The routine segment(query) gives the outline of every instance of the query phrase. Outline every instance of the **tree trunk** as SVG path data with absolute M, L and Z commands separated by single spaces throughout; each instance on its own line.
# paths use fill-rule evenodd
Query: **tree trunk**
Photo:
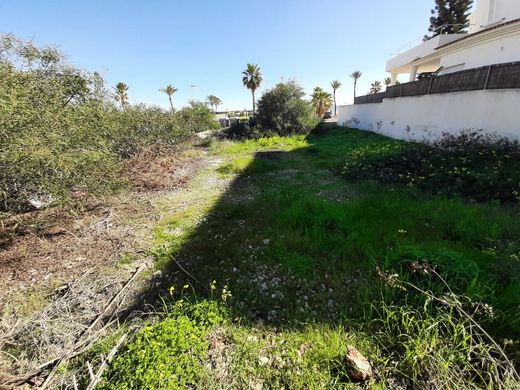
M 171 96 L 167 97 L 169 98 L 169 101 L 172 113 L 174 110 L 174 108 L 172 102 Z
M 336 92 L 334 89 L 333 93 L 334 101 L 334 116 L 337 116 L 337 111 L 336 96 Z
M 356 97 L 356 90 L 357 80 L 355 80 L 354 83 L 354 100 Z
M 255 91 L 256 90 L 252 89 L 252 95 L 253 111 L 253 115 L 254 115 L 256 111 L 255 96 Z

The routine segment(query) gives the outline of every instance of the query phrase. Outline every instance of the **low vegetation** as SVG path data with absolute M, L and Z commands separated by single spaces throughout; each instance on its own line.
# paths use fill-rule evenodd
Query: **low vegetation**
M 191 134 L 214 127 L 212 113 L 204 103 L 193 102 L 183 110 L 174 111 L 171 99 L 176 89 L 170 85 L 163 88 L 170 101 L 170 110 L 129 103 L 129 85 L 118 83 L 112 95 L 98 74 L 87 74 L 67 64 L 55 49 L 36 47 L 7 35 L 0 41 L 0 213 L 24 212 L 37 202 L 65 204 L 75 198 L 109 194 L 130 183 L 138 190 L 170 189 L 171 167 L 180 154 L 200 156 L 199 166 L 185 168 L 191 178 L 182 178 L 186 188 L 128 205 L 129 219 L 137 219 L 135 204 L 148 208 L 150 215 L 141 225 L 153 226 L 153 244 L 125 254 L 105 280 L 90 269 L 77 283 L 69 283 L 53 291 L 55 303 L 21 327 L 1 325 L 8 330 L 1 356 L 18 368 L 39 367 L 36 375 L 0 378 L 0 385 L 37 383 L 36 377 L 49 370 L 40 384 L 56 383 L 58 377 L 70 387 L 97 382 L 104 389 L 266 388 L 475 389 L 514 389 L 519 387 L 518 362 L 520 358 L 520 220 L 519 216 L 520 146 L 515 142 L 468 132 L 427 145 L 397 141 L 369 132 L 324 126 L 318 118 L 332 103 L 332 95 L 316 88 L 313 102 L 305 101 L 303 89 L 293 81 L 278 84 L 261 96 L 255 118 L 228 128 L 219 136 L 182 147 Z M 113 226 L 112 210 L 103 210 L 101 220 L 92 220 L 85 231 L 97 231 L 92 246 Z M 242 82 L 254 95 L 263 80 L 259 66 L 248 64 Z M 345 355 L 353 350 L 367 358 L 372 370 L 359 375 Z M 83 241 L 70 223 L 51 237 L 70 233 L 76 247 Z M 139 261 L 139 268 L 125 284 L 118 274 L 134 265 Z M 132 302 L 114 302 L 133 281 Z M 121 325 L 111 336 L 96 343 L 96 337 L 120 321 Z M 90 286 L 88 295 L 79 290 L 82 279 Z M 362 72 L 354 72 L 351 76 L 356 84 Z M 100 363 L 94 376 L 90 362 Z M 220 103 L 214 95 L 210 102 L 216 108 Z M 120 231 L 130 226 L 119 220 Z M 1 245 L 13 245 L 12 236 Z M 53 350 L 57 339 L 66 340 Z M 48 249 L 42 257 L 54 257 Z M 144 240 L 145 234 L 130 239 Z
M 275 137 L 243 142 L 217 141 L 210 146 L 211 153 L 225 160 L 215 173 L 222 178 L 234 178 L 231 186 L 204 216 L 194 218 L 194 210 L 177 214 L 158 231 L 159 248 L 153 254 L 165 277 L 159 279 L 164 289 L 175 286 L 163 315 L 140 331 L 134 340 L 122 351 L 105 376 L 105 387 L 154 389 L 161 383 L 173 388 L 189 386 L 203 388 L 357 388 L 345 359 L 346 348 L 353 345 L 367 357 L 375 370 L 369 386 L 373 389 L 486 388 L 515 388 L 519 382 L 515 367 L 519 354 L 520 319 L 518 315 L 520 231 L 517 205 L 503 206 L 495 202 L 471 203 L 452 192 L 439 194 L 415 184 L 364 180 L 346 181 L 334 172 L 347 173 L 353 156 L 405 144 L 371 133 L 347 129 L 330 129 L 322 135 Z M 359 169 L 365 160 L 359 160 L 351 169 Z M 193 349 L 184 344 L 184 338 L 190 338 Z M 372 159 L 365 162 L 368 173 Z
M 457 195 L 481 202 L 496 200 L 503 203 L 520 201 L 520 146 L 518 142 L 473 131 L 467 131 L 455 136 L 446 134 L 441 140 L 429 145 L 391 141 L 359 149 L 349 154 L 343 167 L 343 174 L 350 179 L 359 180 L 372 179 L 385 184 L 392 183 L 421 188 L 435 194 Z

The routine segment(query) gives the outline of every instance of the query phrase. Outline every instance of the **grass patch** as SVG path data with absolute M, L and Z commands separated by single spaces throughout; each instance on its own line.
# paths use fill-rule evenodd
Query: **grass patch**
M 219 286 L 228 285 L 233 294 L 226 319 L 216 325 L 223 331 L 225 376 L 203 368 L 215 361 L 206 352 L 214 328 L 206 327 L 194 337 L 196 371 L 188 365 L 179 368 L 182 377 L 190 378 L 189 385 L 205 388 L 245 388 L 263 385 L 269 388 L 347 388 L 356 386 L 348 377 L 344 359 L 347 345 L 354 345 L 367 355 L 375 370 L 372 388 L 491 388 L 499 386 L 514 388 L 514 377 L 503 356 L 484 331 L 491 336 L 513 360 L 519 357 L 520 316 L 517 311 L 520 297 L 520 223 L 518 206 L 494 202 L 472 203 L 451 194 L 434 194 L 415 185 L 383 184 L 359 178 L 354 182 L 347 182 L 338 173 L 343 161 L 361 150 L 392 151 L 402 143 L 371 133 L 347 129 L 332 129 L 321 135 L 214 144 L 213 151 L 226 159 L 216 175 L 238 174 L 217 203 L 207 202 L 204 210 L 208 211 L 180 240 L 167 234 L 160 236 L 163 250 L 157 252 L 157 261 L 175 278 L 167 281 L 179 290 L 188 282 L 201 301 L 213 298 L 206 287 L 215 281 Z M 149 337 L 160 346 L 153 354 L 160 354 L 172 331 L 169 322 L 152 331 Z M 195 211 L 187 210 L 172 217 L 169 228 L 182 227 Z M 131 347 L 127 353 L 129 367 L 140 367 L 138 347 Z M 283 152 L 272 159 L 253 158 L 252 153 L 274 151 L 275 145 Z M 135 374 L 127 367 L 117 383 L 124 383 Z M 189 324 L 199 324 L 188 314 Z M 197 279 L 179 269 L 179 264 Z M 468 319 L 467 315 L 479 324 L 480 328 Z M 164 321 L 172 321 L 169 314 Z
M 210 153 L 217 155 L 235 155 L 252 153 L 256 151 L 267 150 L 281 150 L 288 151 L 308 146 L 305 135 L 294 135 L 286 137 L 276 136 L 266 138 L 262 138 L 255 140 L 248 140 L 240 142 L 224 141 L 219 141 L 213 142 L 210 146 Z

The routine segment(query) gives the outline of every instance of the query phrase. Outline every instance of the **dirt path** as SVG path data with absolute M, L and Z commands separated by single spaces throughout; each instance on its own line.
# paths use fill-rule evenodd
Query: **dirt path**
M 116 268 L 119 263 L 132 263 L 136 254 L 144 253 L 150 246 L 153 236 L 153 228 L 159 221 L 176 208 L 182 208 L 187 201 L 186 190 L 194 186 L 189 182 L 198 176 L 196 174 L 215 163 L 214 158 L 205 155 L 202 157 L 186 160 L 172 172 L 179 184 L 168 190 L 152 191 L 134 191 L 88 205 L 87 209 L 78 216 L 58 210 L 48 210 L 18 216 L 7 223 L 3 233 L 4 241 L 0 243 L 1 247 L 0 256 L 0 307 L 4 307 L 8 303 L 18 302 L 21 297 L 25 302 L 31 295 L 36 301 L 43 298 L 34 296 L 38 292 L 46 293 L 72 281 L 94 267 L 105 271 Z M 39 303 L 35 301 L 27 306 Z
M 216 169 L 222 162 L 222 158 L 210 156 L 206 149 L 195 158 L 186 159 L 171 174 L 179 178 L 179 185 L 167 190 L 153 191 L 134 191 L 93 204 L 79 216 L 65 215 L 53 210 L 19 216 L 17 222 L 5 226 L 17 235 L 2 242 L 0 257 L 0 306 L 2 310 L 0 320 L 0 352 L 0 372 L 11 375 L 29 372 L 39 365 L 70 350 L 86 325 L 98 316 L 139 266 L 145 266 L 145 270 L 124 294 L 108 321 L 115 319 L 139 296 L 154 288 L 154 261 L 150 251 L 156 244 L 156 228 L 174 215 L 188 209 L 197 209 L 201 213 L 194 218 L 202 218 L 203 213 L 226 189 L 230 181 L 217 173 Z M 14 359 L 9 351 L 12 347 L 23 352 Z

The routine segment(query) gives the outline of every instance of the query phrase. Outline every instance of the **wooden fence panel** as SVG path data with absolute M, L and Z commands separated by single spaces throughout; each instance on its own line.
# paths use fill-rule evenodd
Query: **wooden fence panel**
M 491 67 L 487 88 L 488 89 L 501 89 L 520 88 L 520 62 L 519 62 L 505 64 L 493 65 Z
M 480 90 L 484 90 L 489 67 L 482 67 L 453 73 L 436 77 L 433 79 L 430 94 L 456 92 Z
M 402 91 L 400 96 L 416 96 L 429 94 L 428 93 L 431 79 L 424 79 L 417 81 L 413 82 L 405 83 L 401 85 Z
M 400 85 L 389 86 L 386 91 L 386 97 L 389 98 L 401 97 L 401 92 L 402 84 L 398 84 Z
M 465 70 L 435 77 L 392 86 L 388 87 L 385 92 L 356 97 L 353 104 L 380 103 L 386 98 L 394 98 L 408 96 L 418 96 L 432 94 L 494 89 L 507 89 L 520 88 L 520 62 L 513 62 Z

